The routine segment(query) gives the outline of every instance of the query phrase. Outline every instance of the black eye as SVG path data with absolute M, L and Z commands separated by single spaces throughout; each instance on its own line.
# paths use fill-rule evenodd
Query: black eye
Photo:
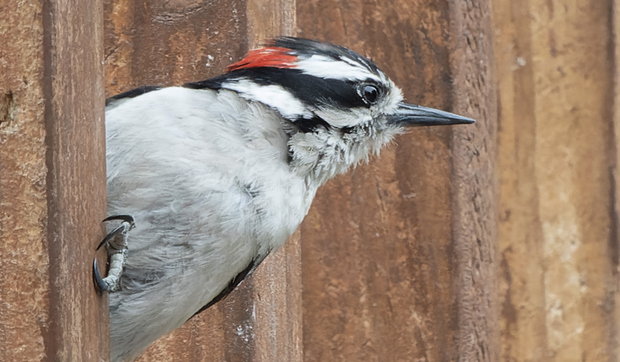
M 380 93 L 379 89 L 376 86 L 372 85 L 365 85 L 361 86 L 359 91 L 360 95 L 366 103 L 370 105 L 375 103 L 378 100 Z

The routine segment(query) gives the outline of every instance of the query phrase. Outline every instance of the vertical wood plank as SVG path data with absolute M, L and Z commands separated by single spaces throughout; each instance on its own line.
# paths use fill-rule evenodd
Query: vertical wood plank
M 499 354 L 494 301 L 495 223 L 494 142 L 495 103 L 492 74 L 492 53 L 488 1 L 468 1 L 462 4 L 450 1 L 374 1 L 298 0 L 297 21 L 301 36 L 330 40 L 368 55 L 402 88 L 409 102 L 460 112 L 477 118 L 480 122 L 474 127 L 435 128 L 417 129 L 397 140 L 397 145 L 382 151 L 380 158 L 330 182 L 319 193 L 301 231 L 303 271 L 304 357 L 308 361 L 355 360 L 433 361 L 462 360 L 495 361 Z
M 499 246 L 501 319 L 502 357 L 508 360 L 544 360 L 548 353 L 545 317 L 544 272 L 542 244 L 542 229 L 538 207 L 539 191 L 535 181 L 535 137 L 536 133 L 535 94 L 531 91 L 535 82 L 531 48 L 532 36 L 529 24 L 529 5 L 527 1 L 519 5 L 510 1 L 500 1 L 494 7 L 496 73 L 498 77 L 499 112 L 498 146 L 499 208 Z
M 0 328 L 0 360 L 38 360 L 46 356 L 46 345 L 41 328 L 49 323 L 50 300 L 45 296 L 49 294 L 49 257 L 46 242 L 47 197 L 45 127 L 45 107 L 41 104 L 44 97 L 43 27 L 41 2 L 33 2 L 29 8 L 19 7 L 17 1 L 0 3 L 0 42 L 5 45 L 0 52 L 0 211 Z M 21 62 L 21 58 L 28 58 L 30 62 Z
M 103 70 L 103 7 L 100 1 L 59 0 L 44 3 L 43 13 L 45 74 L 44 78 L 47 161 L 47 185 L 48 195 L 47 244 L 50 261 L 50 322 L 45 339 L 55 346 L 46 353 L 48 358 L 58 360 L 97 360 L 106 356 L 108 349 L 107 297 L 96 298 L 91 269 L 94 248 L 101 238 L 101 219 L 105 216 L 106 200 Z
M 500 344 L 498 323 L 497 270 L 497 191 L 496 172 L 497 106 L 490 2 L 488 1 L 466 0 L 450 2 L 451 18 L 451 32 L 454 43 L 451 55 L 451 70 L 454 81 L 452 91 L 454 108 L 460 113 L 466 113 L 478 120 L 476 127 L 460 127 L 453 130 L 451 147 L 452 153 L 451 195 L 453 239 L 456 266 L 458 270 L 458 280 L 455 284 L 459 323 L 457 339 L 458 359 L 462 361 L 500 361 Z
M 500 186 L 499 212 L 500 222 L 499 232 L 501 263 L 501 316 L 502 360 L 586 361 L 617 360 L 618 337 L 617 332 L 618 249 L 617 216 L 613 202 L 617 195 L 613 177 L 613 166 L 617 150 L 612 118 L 613 90 L 612 1 L 588 1 L 540 0 L 518 1 L 502 0 L 494 4 L 496 59 L 500 104 L 499 155 L 498 161 Z
M 105 156 L 103 118 L 103 14 L 102 3 L 98 1 L 83 2 L 70 0 L 50 1 L 5 1 L 0 6 L 0 90 L 0 261 L 0 360 L 72 360 L 95 361 L 107 359 L 108 349 L 107 299 L 97 295 L 92 283 L 91 266 L 95 246 L 102 236 L 100 222 L 105 215 Z
M 613 205 L 611 223 L 610 244 L 610 248 L 614 253 L 615 269 L 611 269 L 612 283 L 611 289 L 613 296 L 610 300 L 610 304 L 614 306 L 613 315 L 610 322 L 611 326 L 609 330 L 609 347 L 610 356 L 617 361 L 620 357 L 620 312 L 616 309 L 620 304 L 620 271 L 618 266 L 620 255 L 620 236 L 618 228 L 620 224 L 620 3 L 616 0 L 612 1 L 611 18 L 612 23 L 611 26 L 613 45 L 613 100 L 612 117 L 614 138 L 613 141 L 614 149 L 613 162 L 613 176 L 611 188 L 614 199 L 612 199 Z

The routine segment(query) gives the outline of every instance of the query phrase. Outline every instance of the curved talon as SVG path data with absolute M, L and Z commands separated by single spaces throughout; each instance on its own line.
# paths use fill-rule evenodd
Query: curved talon
M 133 216 L 129 215 L 113 215 L 105 218 L 103 221 L 104 222 L 115 220 L 120 220 L 129 223 L 129 227 L 128 231 L 135 227 L 135 220 Z M 101 242 L 95 250 L 99 250 L 102 246 L 106 244 L 117 235 L 124 231 L 124 226 L 125 225 L 121 224 L 106 236 Z
M 105 236 L 95 250 L 99 250 L 103 245 L 107 245 L 109 267 L 108 274 L 104 279 L 100 274 L 96 257 L 93 263 L 93 276 L 96 283 L 100 290 L 107 292 L 113 292 L 120 289 L 120 281 L 128 252 L 127 243 L 127 233 L 135 227 L 135 219 L 130 215 L 114 215 L 106 218 L 102 221 L 120 220 L 121 224 Z M 123 236 L 118 239 L 117 236 Z
M 100 290 L 107 292 L 109 292 L 109 287 L 102 277 L 101 276 L 98 267 L 97 259 L 95 257 L 93 264 L 93 275 L 96 283 Z
M 130 223 L 133 227 L 135 224 L 135 219 L 130 215 L 113 215 L 104 219 L 103 222 L 105 222 L 113 220 L 121 220 Z
M 121 234 L 124 230 L 125 228 L 123 224 L 121 224 L 108 234 L 107 234 L 101 242 L 95 250 L 99 250 L 103 245 L 105 245 L 112 239 L 117 235 Z

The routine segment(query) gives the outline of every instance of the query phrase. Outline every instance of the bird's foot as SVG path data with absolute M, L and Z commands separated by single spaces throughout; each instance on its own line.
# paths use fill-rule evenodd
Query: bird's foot
M 96 257 L 93 263 L 93 272 L 95 281 L 97 285 L 102 291 L 113 292 L 120 289 L 120 281 L 127 254 L 128 249 L 127 245 L 128 233 L 131 229 L 135 227 L 135 222 L 133 217 L 129 215 L 116 215 L 105 218 L 103 222 L 114 220 L 120 220 L 121 224 L 109 233 L 104 238 L 97 248 L 98 251 L 105 244 L 107 248 L 109 261 L 109 268 L 108 275 L 103 279 L 99 271 Z

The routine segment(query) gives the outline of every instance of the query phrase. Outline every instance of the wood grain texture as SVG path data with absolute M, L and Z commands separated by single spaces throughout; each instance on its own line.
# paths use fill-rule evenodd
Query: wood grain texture
M 620 4 L 617 0 L 612 2 L 611 17 L 612 22 L 611 26 L 613 46 L 613 94 L 612 123 L 614 136 L 613 143 L 613 177 L 611 188 L 613 195 L 613 205 L 611 223 L 610 248 L 616 253 L 614 256 L 616 261 L 620 258 L 619 254 L 620 244 L 620 237 L 618 229 L 618 225 L 620 225 L 620 123 L 620 54 Z M 609 332 L 610 341 L 609 350 L 610 355 L 617 359 L 620 354 L 620 342 L 618 341 L 620 334 L 619 328 L 620 324 L 620 313 L 614 310 L 613 315 L 609 318 L 614 326 Z M 612 283 L 617 286 L 620 284 L 618 268 L 611 270 Z M 614 306 L 620 305 L 620 293 L 618 293 L 616 288 L 611 301 Z
M 24 360 L 95 361 L 107 359 L 108 348 L 107 299 L 97 295 L 92 282 L 91 265 L 95 247 L 102 236 L 100 221 L 105 215 L 105 161 L 103 111 L 103 11 L 101 2 L 62 0 L 51 2 L 4 1 L 0 6 L 0 101 L 0 276 L 0 360 L 13 361 Z
M 46 296 L 49 292 L 49 255 L 45 243 L 46 237 L 47 203 L 46 158 L 44 106 L 40 103 L 44 99 L 43 24 L 41 2 L 36 2 L 28 9 L 17 6 L 17 1 L 3 2 L 0 6 L 0 42 L 5 45 L 0 51 L 0 216 L 0 284 L 0 359 L 40 360 L 46 355 L 46 346 L 41 328 L 48 325 L 50 302 Z M 30 63 L 19 61 L 22 57 L 30 59 Z
M 246 2 L 242 0 L 210 1 L 179 0 L 175 1 L 134 1 L 104 0 L 105 18 L 105 41 L 106 95 L 111 96 L 144 85 L 179 85 L 187 82 L 202 80 L 221 73 L 227 65 L 243 56 L 248 47 L 246 13 Z
M 612 1 L 590 1 L 538 0 L 520 1 L 502 0 L 494 3 L 495 31 L 495 48 L 500 100 L 499 158 L 500 197 L 499 201 L 501 273 L 500 301 L 501 309 L 502 360 L 510 361 L 615 361 L 618 357 L 618 313 L 617 309 L 618 269 L 617 212 L 612 201 L 618 196 L 612 175 L 617 150 L 612 119 L 614 60 L 611 21 Z
M 452 161 L 451 190 L 453 218 L 453 242 L 455 246 L 456 265 L 459 270 L 458 293 L 458 360 L 463 361 L 500 361 L 497 291 L 497 185 L 496 174 L 497 106 L 492 31 L 490 1 L 450 1 L 451 34 L 453 34 L 454 50 L 451 54 L 451 70 L 453 78 L 453 101 L 455 109 L 470 115 L 479 121 L 475 127 L 460 127 L 455 129 L 452 135 Z
M 304 336 L 304 356 L 307 361 L 361 360 L 366 361 L 495 361 L 499 355 L 494 297 L 495 241 L 495 102 L 488 1 L 451 2 L 439 1 L 376 1 L 298 0 L 297 24 L 301 36 L 329 40 L 368 55 L 402 88 L 408 102 L 454 111 L 477 118 L 480 122 L 474 127 L 416 129 L 396 141 L 397 145 L 382 151 L 380 158 L 330 182 L 320 191 L 302 229 Z

